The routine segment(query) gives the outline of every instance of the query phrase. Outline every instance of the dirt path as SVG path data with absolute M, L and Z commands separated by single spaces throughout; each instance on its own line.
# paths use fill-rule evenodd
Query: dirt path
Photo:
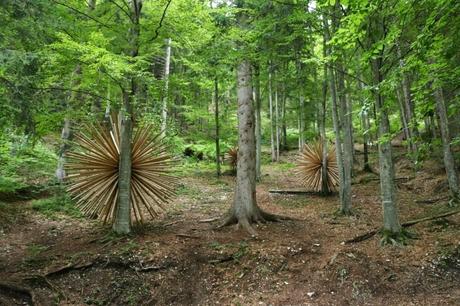
M 337 205 L 337 197 L 270 195 L 267 190 L 281 188 L 298 188 L 287 163 L 275 167 L 263 169 L 266 174 L 257 189 L 258 204 L 268 211 L 294 217 L 303 220 L 265 224 L 257 227 L 258 237 L 252 237 L 231 227 L 218 230 L 214 229 L 218 222 L 204 223 L 199 221 L 222 216 L 230 206 L 233 195 L 233 177 L 227 177 L 217 180 L 209 173 L 201 172 L 193 177 L 183 179 L 177 198 L 171 205 L 164 219 L 151 222 L 133 237 L 119 237 L 107 235 L 107 229 L 93 221 L 63 217 L 51 220 L 30 210 L 26 202 L 21 209 L 21 222 L 0 232 L 0 304 L 11 305 L 31 304 L 32 300 L 38 305 L 217 305 L 454 305 L 460 301 L 460 216 L 453 216 L 443 220 L 416 225 L 413 229 L 420 239 L 411 241 L 407 247 L 379 247 L 379 236 L 357 244 L 345 245 L 344 241 L 378 226 L 381 218 L 377 181 L 370 179 L 373 175 L 358 175 L 353 191 L 356 216 L 348 218 L 339 218 L 334 215 Z M 418 181 L 407 180 L 399 184 L 399 193 L 401 218 L 405 220 L 443 209 L 444 203 L 418 204 L 413 200 L 435 196 L 432 194 L 412 191 L 424 185 Z M 5 289 L 1 284 L 13 285 L 27 289 L 32 295 Z M 442 253 L 451 255 L 443 259 Z

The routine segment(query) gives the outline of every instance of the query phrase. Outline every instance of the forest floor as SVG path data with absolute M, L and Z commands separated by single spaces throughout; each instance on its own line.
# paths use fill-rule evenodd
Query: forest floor
M 29 201 L 18 201 L 7 204 L 8 221 L 0 225 L 0 305 L 154 305 L 460 305 L 460 214 L 418 224 L 408 229 L 418 236 L 405 245 L 381 247 L 379 234 L 359 243 L 344 244 L 347 240 L 381 226 L 382 216 L 378 175 L 357 172 L 353 183 L 353 202 L 355 214 L 350 217 L 337 217 L 338 196 L 322 197 L 315 195 L 278 195 L 268 193 L 272 189 L 301 189 L 293 175 L 294 151 L 284 155 L 280 164 L 264 165 L 262 182 L 257 186 L 257 202 L 264 210 L 302 220 L 256 225 L 257 236 L 253 237 L 234 227 L 215 229 L 219 222 L 211 220 L 222 217 L 230 207 L 233 196 L 234 176 L 224 176 L 218 180 L 211 171 L 197 168 L 189 176 L 182 178 L 177 197 L 170 205 L 163 219 L 152 221 L 130 237 L 116 237 L 96 221 L 59 214 L 48 217 L 33 210 Z M 438 214 L 451 209 L 446 205 L 447 187 L 443 168 L 439 163 L 427 162 L 422 170 L 415 172 L 406 160 L 399 158 L 397 180 L 399 208 L 402 221 Z

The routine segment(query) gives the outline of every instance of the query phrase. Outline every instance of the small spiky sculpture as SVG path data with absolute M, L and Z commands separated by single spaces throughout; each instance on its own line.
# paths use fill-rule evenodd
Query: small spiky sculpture
M 237 167 L 238 153 L 238 147 L 232 147 L 234 148 L 230 148 L 227 153 L 228 155 L 228 164 L 230 165 L 232 172 L 236 172 Z
M 305 144 L 303 149 L 300 154 L 296 171 L 300 181 L 307 189 L 317 192 L 323 191 L 323 174 L 322 161 L 323 141 L 317 141 L 312 144 Z M 338 170 L 335 151 L 335 146 L 331 145 L 328 150 L 327 159 L 327 186 L 329 191 L 334 191 L 339 183 Z
M 105 222 L 113 222 L 117 204 L 118 192 L 120 133 L 120 125 L 112 123 L 118 121 L 114 115 L 111 122 L 106 125 L 99 124 L 87 126 L 86 131 L 75 135 L 75 151 L 67 153 L 68 161 L 65 166 L 68 173 L 67 178 L 69 182 L 67 190 L 78 206 L 85 215 L 99 218 Z M 145 214 L 149 214 L 152 218 L 158 216 L 166 202 L 172 197 L 176 178 L 169 174 L 171 165 L 174 161 L 166 152 L 166 147 L 159 135 L 152 135 L 152 125 L 147 125 L 138 128 L 132 142 L 132 170 L 130 199 L 131 207 L 131 219 L 142 224 Z

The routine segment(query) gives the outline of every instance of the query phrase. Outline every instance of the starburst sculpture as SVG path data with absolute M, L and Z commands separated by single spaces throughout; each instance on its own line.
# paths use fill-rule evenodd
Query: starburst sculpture
M 234 147 L 229 149 L 227 153 L 228 157 L 228 164 L 229 164 L 232 171 L 232 172 L 236 172 L 237 167 L 238 153 L 238 147 L 236 146 Z
M 67 178 L 69 182 L 67 189 L 72 198 L 76 200 L 76 204 L 85 215 L 99 218 L 105 222 L 113 222 L 117 205 L 118 191 L 120 132 L 120 127 L 116 116 L 112 116 L 111 122 L 105 125 L 98 124 L 86 126 L 85 131 L 75 135 L 75 150 L 66 154 L 68 161 L 65 167 L 68 174 Z M 153 128 L 150 124 L 136 128 L 132 143 L 132 170 L 130 198 L 132 220 L 139 223 L 143 222 L 145 215 L 149 215 L 153 218 L 159 215 L 164 208 L 163 204 L 167 203 L 174 194 L 174 187 L 177 179 L 169 173 L 174 160 L 167 153 L 166 146 L 159 135 L 152 134 Z
M 323 191 L 323 173 L 322 160 L 323 142 L 319 140 L 311 144 L 305 144 L 300 154 L 296 171 L 300 181 L 307 189 L 317 192 Z M 327 160 L 327 183 L 328 191 L 334 191 L 339 183 L 338 170 L 335 151 L 335 146 L 330 145 L 328 149 Z

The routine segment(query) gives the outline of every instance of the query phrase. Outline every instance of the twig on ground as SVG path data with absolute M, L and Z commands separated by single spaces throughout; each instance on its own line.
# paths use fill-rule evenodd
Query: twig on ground
M 426 217 L 408 221 L 401 224 L 403 228 L 409 227 L 422 222 L 433 220 L 441 218 L 446 217 L 460 213 L 460 209 L 444 213 L 439 215 Z M 349 240 L 345 241 L 345 244 L 355 243 L 363 241 L 368 239 L 372 237 L 379 232 L 380 228 L 376 228 L 364 234 L 358 236 Z

